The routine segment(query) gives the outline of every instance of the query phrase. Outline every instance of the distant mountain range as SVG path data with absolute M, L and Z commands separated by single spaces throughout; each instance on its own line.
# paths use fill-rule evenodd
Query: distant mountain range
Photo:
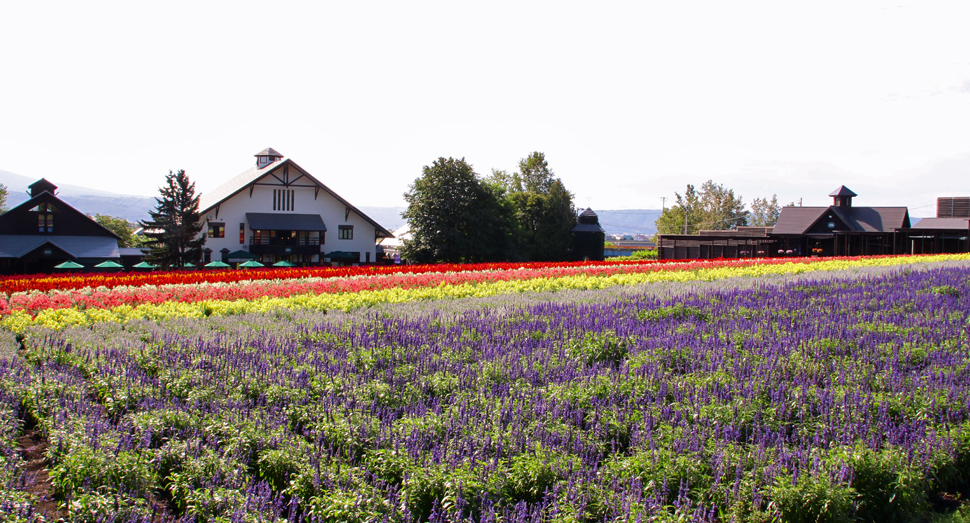
M 57 193 L 60 198 L 78 210 L 87 214 L 100 214 L 124 218 L 132 222 L 148 218 L 148 211 L 156 206 L 156 202 L 154 197 L 123 195 L 97 189 L 65 184 L 59 184 L 52 180 L 58 187 Z M 13 207 L 29 200 L 29 185 L 37 181 L 38 179 L 20 175 L 0 170 L 0 182 L 8 188 L 7 207 Z
M 80 211 L 90 215 L 99 214 L 124 218 L 132 222 L 149 218 L 147 213 L 157 205 L 154 197 L 123 195 L 86 187 L 66 184 L 58 184 L 58 195 L 66 202 Z M 599 216 L 600 225 L 610 234 L 654 234 L 656 230 L 654 223 L 662 211 L 654 209 L 630 209 L 626 210 L 594 210 Z M 0 182 L 8 188 L 7 206 L 13 207 L 22 203 L 29 199 L 28 186 L 38 179 L 0 170 Z M 406 223 L 401 214 L 407 207 L 392 207 L 358 206 L 360 210 L 390 231 L 400 228 Z
M 663 211 L 659 209 L 637 209 L 615 210 L 604 210 L 592 209 L 597 213 L 601 227 L 605 230 L 608 235 L 617 234 L 628 234 L 635 235 L 639 234 L 652 235 L 656 233 L 655 222 Z

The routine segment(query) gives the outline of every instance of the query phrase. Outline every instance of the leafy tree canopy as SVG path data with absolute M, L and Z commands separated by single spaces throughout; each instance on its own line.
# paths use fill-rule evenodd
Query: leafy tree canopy
M 8 195 L 8 189 L 4 184 L 0 183 L 0 213 L 6 212 L 7 209 L 6 202 Z
M 664 211 L 655 223 L 659 234 L 698 234 L 700 230 L 727 230 L 748 224 L 748 213 L 740 196 L 736 196 L 733 190 L 709 180 L 702 185 L 700 191 L 696 191 L 694 186 L 689 184 L 684 194 L 675 193 L 676 203 Z
M 166 268 L 184 266 L 188 263 L 198 264 L 200 260 L 205 237 L 200 234 L 203 226 L 199 209 L 199 196 L 195 194 L 195 183 L 190 181 L 184 170 L 174 173 L 170 171 L 166 178 L 165 186 L 160 187 L 160 197 L 156 198 L 157 208 L 149 213 L 151 220 L 138 222 L 145 230 L 145 245 L 152 250 L 147 257 L 148 261 Z
M 555 177 L 545 158 L 544 153 L 534 152 L 519 161 L 519 171 L 511 173 L 494 169 L 488 181 L 492 186 L 500 188 L 512 211 L 516 254 L 516 259 L 532 261 L 551 261 L 568 259 L 572 244 L 571 230 L 576 224 L 576 211 L 572 203 L 573 195 L 567 191 L 561 180 Z
M 756 198 L 752 201 L 750 215 L 750 225 L 761 227 L 773 227 L 776 223 L 780 214 L 781 208 L 778 203 L 776 193 L 770 200 L 763 198 Z
M 119 244 L 120 247 L 132 247 L 135 243 L 133 236 L 134 229 L 133 225 L 124 218 L 114 217 L 106 215 L 96 214 L 93 216 L 87 215 L 104 227 L 110 230 L 120 237 Z
M 409 205 L 402 216 L 409 221 L 412 238 L 403 248 L 403 255 L 413 261 L 420 263 L 467 263 L 503 260 L 509 258 L 511 225 L 498 188 L 481 180 L 464 158 L 460 159 L 440 157 L 430 166 L 424 166 L 422 176 L 414 181 L 404 196 Z

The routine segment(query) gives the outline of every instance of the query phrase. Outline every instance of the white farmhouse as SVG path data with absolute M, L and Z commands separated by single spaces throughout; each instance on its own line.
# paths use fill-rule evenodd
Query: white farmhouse
M 203 233 L 206 237 L 203 263 L 218 260 L 229 262 L 253 259 L 265 264 L 286 261 L 299 265 L 317 265 L 324 261 L 340 264 L 357 263 L 371 263 L 376 261 L 376 241 L 394 235 L 327 187 L 291 160 L 269 147 L 255 155 L 256 165 L 214 190 L 200 196 L 200 209 L 204 222 Z

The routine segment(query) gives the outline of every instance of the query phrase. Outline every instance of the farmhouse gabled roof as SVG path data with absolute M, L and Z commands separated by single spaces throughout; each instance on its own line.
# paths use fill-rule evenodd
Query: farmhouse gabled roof
M 103 232 L 105 236 L 109 236 L 116 241 L 121 239 L 116 233 L 105 227 L 89 216 L 78 210 L 49 191 L 45 190 L 43 192 L 12 208 L 1 215 L 0 226 L 4 225 L 4 220 L 14 220 L 19 219 L 18 215 L 22 215 L 24 211 L 32 209 L 41 203 L 45 203 L 53 205 L 68 216 L 73 220 L 85 220 L 89 221 L 91 226 Z M 0 236 L 7 238 L 13 235 L 0 233 Z M 37 185 L 41 181 L 32 184 Z M 40 180 L 50 184 L 43 179 Z
M 840 216 L 852 230 L 859 232 L 890 232 L 898 228 L 908 228 L 910 224 L 907 207 L 832 207 L 831 210 Z
M 777 222 L 771 234 L 778 235 L 799 235 L 806 234 L 821 218 L 830 213 L 836 216 L 852 232 L 890 232 L 898 228 L 905 228 L 910 226 L 907 207 L 799 207 L 789 206 L 782 208 Z
M 204 215 L 213 209 L 218 205 L 253 185 L 263 178 L 286 166 L 296 169 L 307 179 L 307 183 L 317 186 L 373 225 L 378 232 L 378 237 L 393 237 L 392 233 L 334 192 L 290 159 L 288 158 L 261 167 L 255 165 L 213 190 L 200 196 L 200 213 Z
M 772 232 L 777 235 L 799 235 L 803 234 L 827 212 L 830 207 L 805 207 L 787 206 L 782 208 L 777 221 Z

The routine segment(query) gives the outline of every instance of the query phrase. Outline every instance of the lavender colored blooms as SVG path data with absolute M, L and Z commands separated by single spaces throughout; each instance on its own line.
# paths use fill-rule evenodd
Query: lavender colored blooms
M 20 354 L 3 361 L 0 401 L 8 417 L 33 419 L 50 440 L 50 472 L 56 493 L 81 521 L 147 521 L 162 513 L 184 521 L 772 521 L 876 521 L 917 519 L 931 510 L 931 497 L 963 488 L 970 480 L 970 268 L 943 266 L 916 270 L 827 275 L 674 288 L 643 288 L 571 294 L 567 299 L 506 297 L 462 304 L 385 307 L 346 315 L 283 311 L 262 315 L 106 325 L 31 336 Z

